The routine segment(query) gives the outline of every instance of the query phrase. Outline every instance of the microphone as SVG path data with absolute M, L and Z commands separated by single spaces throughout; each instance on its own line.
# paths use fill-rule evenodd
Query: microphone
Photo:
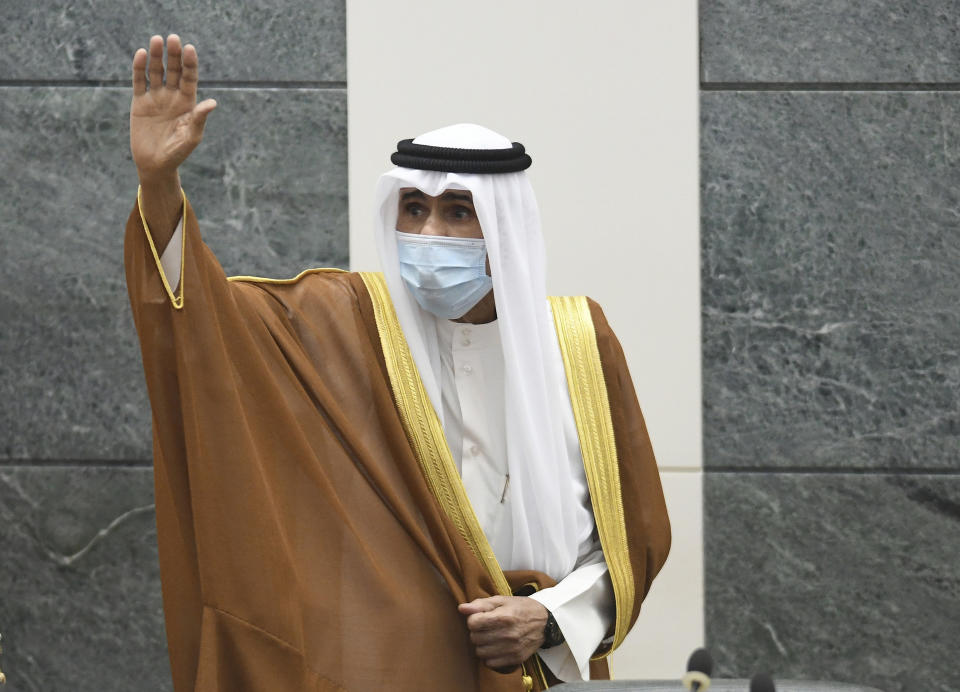
M 775 687 L 772 678 L 767 673 L 758 673 L 750 680 L 750 692 L 775 692 Z
M 687 672 L 682 681 L 686 688 L 692 692 L 707 692 L 711 682 L 710 676 L 713 670 L 713 661 L 709 652 L 704 648 L 698 648 L 693 652 L 688 660 L 687 667 Z

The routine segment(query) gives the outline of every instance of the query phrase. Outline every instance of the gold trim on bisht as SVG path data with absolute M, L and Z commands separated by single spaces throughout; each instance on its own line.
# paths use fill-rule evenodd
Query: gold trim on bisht
M 396 403 L 406 433 L 432 493 L 476 556 L 487 569 L 500 595 L 512 595 L 509 585 L 470 503 L 436 412 L 428 397 L 398 320 L 382 273 L 360 272 L 361 277 L 371 297 L 382 348 Z
M 512 592 L 494 553 L 470 503 L 435 409 L 429 399 L 403 333 L 382 273 L 359 272 L 370 296 L 386 365 L 396 405 L 406 434 L 432 494 L 492 579 L 499 595 L 510 596 Z M 533 679 L 524 663 L 520 680 L 526 692 L 533 690 Z
M 580 444 L 596 525 L 613 586 L 616 606 L 616 622 L 612 646 L 596 658 L 604 658 L 621 644 L 628 631 L 636 594 L 629 553 L 614 432 L 606 386 L 589 305 L 585 297 L 549 297 L 552 309 Z
M 254 276 L 241 275 L 226 277 L 229 282 L 252 282 L 284 285 L 296 283 L 305 276 L 317 273 L 347 273 L 347 271 L 339 268 L 320 267 L 307 269 L 301 272 L 294 277 L 282 279 Z
M 183 206 L 182 215 L 183 231 L 181 235 L 181 251 L 180 274 L 178 282 L 178 295 L 174 294 L 163 267 L 150 230 L 142 210 L 142 187 L 138 187 L 137 198 L 137 205 L 144 231 L 164 287 L 174 309 L 182 309 L 184 300 L 184 259 L 185 253 L 186 231 L 187 199 L 185 193 L 181 187 L 182 202 Z

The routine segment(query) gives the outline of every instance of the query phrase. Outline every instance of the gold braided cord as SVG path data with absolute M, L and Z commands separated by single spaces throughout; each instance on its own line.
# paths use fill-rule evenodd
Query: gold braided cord
M 629 554 L 614 433 L 607 391 L 588 302 L 584 296 L 571 297 L 549 297 L 563 360 L 596 524 L 613 586 L 616 605 L 616 622 L 612 647 L 597 658 L 606 656 L 621 644 L 628 631 L 635 598 L 635 587 Z
M 137 200 L 138 209 L 147 240 L 161 278 L 164 287 L 174 309 L 182 309 L 184 298 L 184 265 L 186 232 L 187 198 L 181 187 L 181 193 L 183 201 L 182 219 L 184 230 L 181 235 L 181 251 L 180 274 L 178 284 L 178 296 L 174 294 L 165 273 L 150 230 L 142 210 L 142 187 L 138 185 Z
M 382 274 L 361 272 L 361 276 L 371 298 L 383 352 L 394 396 L 403 426 L 431 492 L 490 576 L 499 594 L 509 596 L 512 592 L 485 534 L 478 521 L 457 470 L 439 419 L 428 397 L 398 320 Z
M 236 282 L 253 282 L 275 284 L 292 284 L 297 282 L 305 276 L 317 273 L 348 273 L 345 269 L 321 267 L 307 269 L 303 271 L 291 278 L 281 279 L 253 276 L 240 275 L 228 277 L 227 281 Z
M 539 654 L 534 654 L 533 660 L 535 668 L 534 673 L 542 690 L 546 690 L 550 687 L 543 668 L 543 664 Z

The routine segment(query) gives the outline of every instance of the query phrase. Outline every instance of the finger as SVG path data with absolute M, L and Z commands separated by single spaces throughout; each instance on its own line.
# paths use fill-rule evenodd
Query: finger
M 178 89 L 180 80 L 181 70 L 182 48 L 180 39 L 177 34 L 170 34 L 167 39 L 167 58 L 166 81 L 166 87 L 172 89 Z
M 496 608 L 497 604 L 493 602 L 495 598 L 480 598 L 467 603 L 461 604 L 458 606 L 458 610 L 461 614 L 470 615 L 477 613 L 490 611 Z
M 492 612 L 484 612 L 471 615 L 467 618 L 467 626 L 471 632 L 478 631 L 501 629 L 504 625 L 503 621 L 498 613 Z
M 182 57 L 182 70 L 180 78 L 180 87 L 181 93 L 190 98 L 196 99 L 198 76 L 198 56 L 195 48 L 192 44 L 188 44 L 183 48 Z
M 495 658 L 485 661 L 485 665 L 499 673 L 506 674 L 515 672 L 520 666 L 520 662 L 516 662 L 509 658 L 504 657 L 500 658 Z
M 136 96 L 143 95 L 146 91 L 147 82 L 146 78 L 147 52 L 145 49 L 141 48 L 136 51 L 133 59 L 132 68 L 133 94 Z
M 518 657 L 516 649 L 514 646 L 507 642 L 500 641 L 485 645 L 476 647 L 476 656 L 482 660 L 498 659 L 509 659 L 515 662 Z
M 470 632 L 470 639 L 475 647 L 486 646 L 499 641 L 503 641 L 503 634 L 498 630 L 478 630 Z
M 482 660 L 499 659 L 504 659 L 509 663 L 517 663 L 522 662 L 522 650 L 514 643 L 503 641 L 499 641 L 489 644 L 476 647 L 475 651 L 477 658 Z
M 156 35 L 150 38 L 149 49 L 149 78 L 151 88 L 156 88 L 162 85 L 164 71 L 163 62 L 163 50 L 164 46 L 162 37 Z

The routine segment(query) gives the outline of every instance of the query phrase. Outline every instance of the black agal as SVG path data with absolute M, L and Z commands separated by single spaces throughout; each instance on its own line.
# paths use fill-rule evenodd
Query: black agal
M 510 148 L 494 149 L 468 149 L 415 144 L 411 138 L 398 142 L 397 151 L 391 155 L 391 162 L 398 166 L 416 169 L 458 173 L 480 173 L 484 174 L 516 172 L 524 170 L 532 164 L 532 158 L 526 153 L 523 145 L 515 142 Z

